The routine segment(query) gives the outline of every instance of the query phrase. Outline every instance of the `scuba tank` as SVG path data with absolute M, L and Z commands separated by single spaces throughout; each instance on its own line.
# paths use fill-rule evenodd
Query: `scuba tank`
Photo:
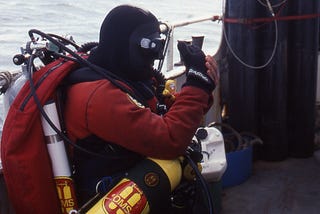
M 26 65 L 22 65 L 22 71 L 20 75 L 9 87 L 6 91 L 3 96 L 4 112 L 4 120 L 13 101 L 20 90 L 27 80 L 27 73 L 26 69 L 27 69 Z
M 104 195 L 98 194 L 82 208 L 78 212 L 79 214 L 85 213 L 89 214 L 102 213 L 125 213 L 140 214 L 152 212 L 157 212 L 168 206 L 170 194 L 180 182 L 182 175 L 182 170 L 180 160 L 177 159 L 173 160 L 163 160 L 147 158 L 141 162 L 141 163 L 129 170 L 123 178 L 108 192 Z
M 47 148 L 51 161 L 54 179 L 59 199 L 61 203 L 62 214 L 67 214 L 71 211 L 77 209 L 77 203 L 73 179 L 71 177 L 72 174 L 70 165 L 69 164 L 68 158 L 64 142 L 54 129 L 51 126 L 45 117 L 42 115 L 41 119 L 43 131 L 46 139 Z M 57 129 L 61 131 L 61 127 L 57 109 L 56 104 L 53 100 L 48 102 L 42 107 L 50 120 L 54 124 Z

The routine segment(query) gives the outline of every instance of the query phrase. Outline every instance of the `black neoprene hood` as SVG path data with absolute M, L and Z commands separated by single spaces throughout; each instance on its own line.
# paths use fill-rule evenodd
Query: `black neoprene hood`
M 88 60 L 95 64 L 108 70 L 124 78 L 127 78 L 133 80 L 144 80 L 150 78 L 152 71 L 152 65 L 155 58 L 154 55 L 148 53 L 140 47 L 140 42 L 141 38 L 146 37 L 160 38 L 159 21 L 151 12 L 131 5 L 123 5 L 116 7 L 109 12 L 102 23 L 100 31 L 99 44 L 91 53 Z

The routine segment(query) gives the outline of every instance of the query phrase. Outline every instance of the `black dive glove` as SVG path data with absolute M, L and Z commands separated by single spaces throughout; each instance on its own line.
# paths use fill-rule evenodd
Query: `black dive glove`
M 178 49 L 184 62 L 186 67 L 186 71 L 187 79 L 184 85 L 182 86 L 189 86 L 187 85 L 194 86 L 200 88 L 204 90 L 208 93 L 211 94 L 215 87 L 215 83 L 214 82 L 207 73 L 207 69 L 205 65 L 205 55 L 201 49 L 196 46 L 192 45 L 189 45 L 185 42 L 179 42 L 178 45 Z

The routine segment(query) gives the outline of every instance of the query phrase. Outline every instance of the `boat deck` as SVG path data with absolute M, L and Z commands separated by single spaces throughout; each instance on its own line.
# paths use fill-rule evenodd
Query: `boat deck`
M 244 213 L 249 214 L 253 213 L 256 214 L 260 213 L 269 214 L 320 214 L 320 150 L 317 150 L 312 158 L 300 159 L 289 158 L 280 162 L 255 161 L 253 164 L 252 175 L 243 183 L 239 185 L 223 189 L 221 198 L 222 208 L 221 214 L 231 214 L 235 213 L 240 214 Z

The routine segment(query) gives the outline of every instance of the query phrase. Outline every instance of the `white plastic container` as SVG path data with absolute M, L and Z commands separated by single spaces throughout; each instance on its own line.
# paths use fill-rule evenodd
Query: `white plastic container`
M 212 182 L 216 182 L 221 180 L 221 178 L 226 170 L 227 166 L 224 141 L 222 133 L 216 128 L 212 127 L 205 127 L 204 129 L 206 130 L 208 134 L 206 138 L 205 139 L 201 141 L 201 143 L 203 154 L 203 160 L 201 164 L 202 166 L 202 174 L 207 181 Z

